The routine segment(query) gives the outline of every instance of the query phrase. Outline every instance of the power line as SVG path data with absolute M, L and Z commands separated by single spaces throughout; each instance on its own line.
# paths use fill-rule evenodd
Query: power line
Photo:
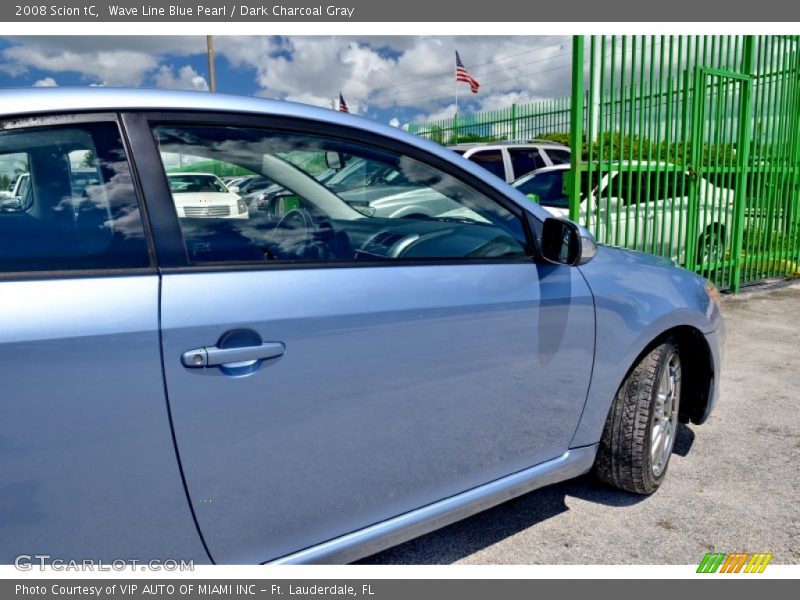
M 436 93 L 434 90 L 443 89 L 452 85 L 454 81 L 448 81 L 422 87 L 412 88 L 398 92 L 395 97 L 407 98 L 412 98 L 430 96 Z M 492 80 L 492 79 L 482 81 L 480 86 L 486 86 L 510 79 L 516 79 L 520 77 L 528 76 L 568 67 L 569 63 L 563 65 L 559 65 L 556 69 L 547 69 L 536 71 L 528 71 L 503 79 Z M 483 74 L 488 75 L 498 73 L 507 73 L 507 70 L 503 69 Z M 424 94 L 414 94 L 414 92 L 420 90 L 425 90 Z M 543 61 L 532 61 L 532 64 Z M 557 60 L 560 56 L 551 59 Z M 410 91 L 412 96 L 407 96 Z M 373 96 L 372 101 L 377 100 Z M 377 97 L 379 100 L 382 96 Z
M 422 89 L 429 90 L 431 87 L 436 88 L 451 84 L 453 80 L 449 80 L 446 82 L 422 86 L 416 86 L 408 87 L 399 92 L 401 94 L 411 91 L 422 90 Z M 521 63 L 513 67 L 522 67 L 540 63 L 545 61 L 556 60 L 564 56 L 569 56 L 569 54 L 566 53 L 557 55 L 546 57 L 525 63 Z M 477 76 L 483 77 L 497 73 L 505 72 L 509 69 L 499 69 L 480 73 L 476 73 Z M 383 97 L 387 92 L 380 92 L 372 96 L 373 99 Z M 481 85 L 487 84 L 492 82 L 481 82 Z M 453 75 L 449 71 L 446 75 Z
M 407 95 L 401 91 L 394 100 L 407 103 L 420 98 L 432 98 L 437 95 L 444 95 L 443 86 L 451 86 L 451 82 L 428 87 L 426 93 Z M 524 77 L 530 77 L 548 72 L 552 72 L 570 67 L 572 64 L 568 63 L 556 66 L 552 68 L 526 72 L 517 74 L 513 76 L 499 79 L 486 81 L 480 84 L 484 86 L 492 85 L 512 80 L 517 80 Z M 437 94 L 436 89 L 442 89 L 443 91 Z
M 402 102 L 407 103 L 422 98 L 432 98 L 437 95 L 444 95 L 444 92 L 438 94 L 433 90 L 442 89 L 446 86 L 451 85 L 451 82 L 443 82 L 439 84 L 410 89 L 406 91 L 414 91 L 418 89 L 425 89 L 427 93 L 419 94 L 405 95 L 405 91 L 401 91 L 397 95 Z M 571 62 L 548 69 L 518 74 L 514 76 L 510 77 L 482 82 L 481 85 L 491 85 L 553 71 L 563 69 L 571 66 Z M 549 57 L 528 63 L 519 66 L 541 62 L 545 60 L 555 60 L 561 56 Z M 645 50 L 651 47 L 653 43 L 644 43 L 639 51 Z M 623 54 L 621 46 L 614 54 L 615 56 Z M 483 75 L 502 72 L 506 70 L 502 69 L 487 73 Z M 625 54 L 632 54 L 633 48 L 627 48 Z M 589 57 L 584 58 L 584 65 L 588 65 L 589 61 Z M 566 53 L 562 55 L 566 57 Z
M 566 42 L 559 42 L 531 48 L 521 52 L 494 58 L 490 61 L 474 64 L 470 69 L 472 72 L 475 68 L 507 60 L 525 54 L 546 49 L 552 47 L 561 46 Z M 453 70 L 451 69 L 432 75 L 414 78 L 413 83 L 435 79 L 452 74 Z M 398 88 L 406 87 L 409 82 L 377 88 L 379 93 Z

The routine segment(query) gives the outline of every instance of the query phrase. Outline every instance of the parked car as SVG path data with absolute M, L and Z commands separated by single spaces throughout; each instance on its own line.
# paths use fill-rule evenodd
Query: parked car
M 729 233 L 733 223 L 734 191 L 713 185 L 704 178 L 679 170 L 667 163 L 653 163 L 632 161 L 616 164 L 612 173 L 594 168 L 591 183 L 586 171 L 582 173 L 582 188 L 585 192 L 581 199 L 580 223 L 587 223 L 587 197 L 594 231 L 598 238 L 614 245 L 623 245 L 639 249 L 656 249 L 678 261 L 684 261 L 686 254 L 685 232 L 690 220 L 690 190 L 692 185 L 698 186 L 696 255 L 701 264 L 711 264 L 720 258 L 731 242 Z M 569 199 L 564 188 L 564 176 L 570 170 L 567 164 L 536 170 L 511 184 L 524 194 L 533 196 L 552 215 L 566 218 L 569 213 Z
M 14 198 L 18 199 L 24 196 L 30 177 L 30 173 L 20 173 L 10 183 L 8 190 L 0 191 L 0 199 L 7 198 Z
M 262 191 L 273 185 L 275 183 L 265 177 L 257 176 L 250 179 L 243 184 L 235 185 L 239 188 L 237 193 L 241 195 L 247 195 Z
M 31 171 L 32 204 L 23 213 L 0 213 L 0 294 L 7 309 L 0 313 L 0 473 L 0 562 L 11 563 L 19 553 L 46 552 L 53 559 L 170 559 L 234 564 L 353 561 L 534 489 L 594 470 L 602 480 L 633 493 L 652 494 L 664 480 L 680 422 L 704 423 L 717 399 L 723 330 L 714 286 L 663 258 L 597 245 L 587 230 L 551 214 L 485 170 L 428 141 L 363 118 L 288 102 L 202 93 L 101 88 L 0 90 L 0 153 L 24 154 Z M 459 208 L 437 217 L 412 219 L 367 215 L 284 157 L 294 150 L 317 153 L 317 164 L 339 169 L 343 158 L 380 161 L 417 187 L 445 197 Z M 213 191 L 189 192 L 192 174 L 165 174 L 175 156 L 227 163 L 271 179 L 285 190 L 248 219 L 183 217 L 182 194 L 228 194 L 206 175 Z M 77 151 L 93 155 L 99 180 L 74 197 L 64 156 Z
M 526 141 L 512 141 L 488 143 L 472 143 L 452 145 L 448 148 L 461 155 L 484 168 L 509 183 L 532 171 L 550 166 L 570 163 L 570 150 L 568 146 L 545 140 L 528 140 Z
M 249 218 L 247 205 L 238 194 L 238 187 L 228 188 L 217 176 L 207 173 L 181 173 L 167 173 L 168 179 L 178 216 L 184 218 L 232 218 L 245 219 Z

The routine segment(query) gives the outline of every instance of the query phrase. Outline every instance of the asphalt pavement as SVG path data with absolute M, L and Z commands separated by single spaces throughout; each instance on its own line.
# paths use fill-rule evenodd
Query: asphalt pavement
M 728 332 L 719 403 L 706 425 L 681 426 L 667 480 L 653 496 L 643 497 L 608 488 L 588 475 L 527 494 L 473 517 L 361 561 L 372 564 L 698 564 L 706 552 L 773 552 L 773 563 L 800 564 L 800 282 L 723 297 L 723 310 Z

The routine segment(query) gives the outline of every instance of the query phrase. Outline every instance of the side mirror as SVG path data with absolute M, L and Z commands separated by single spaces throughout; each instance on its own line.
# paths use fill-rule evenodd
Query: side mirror
M 556 218 L 547 218 L 544 222 L 542 231 L 541 246 L 543 258 L 551 263 L 575 266 L 586 264 L 597 254 L 597 245 L 591 234 L 587 230 L 568 220 Z
M 344 157 L 341 153 L 332 151 L 326 151 L 325 156 L 326 164 L 327 168 L 337 171 L 341 169 L 345 166 L 345 161 Z
M 230 186 L 229 185 L 228 190 L 231 193 L 238 194 L 240 190 L 241 189 L 237 186 Z

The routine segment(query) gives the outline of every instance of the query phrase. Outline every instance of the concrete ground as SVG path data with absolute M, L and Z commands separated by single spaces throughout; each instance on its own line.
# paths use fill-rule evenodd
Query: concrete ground
M 707 551 L 773 552 L 773 563 L 800 564 L 800 283 L 722 297 L 728 333 L 719 404 L 704 426 L 682 426 L 668 476 L 658 493 L 648 498 L 610 489 L 587 476 L 527 494 L 476 516 L 361 561 L 373 564 L 569 564 L 697 564 Z

